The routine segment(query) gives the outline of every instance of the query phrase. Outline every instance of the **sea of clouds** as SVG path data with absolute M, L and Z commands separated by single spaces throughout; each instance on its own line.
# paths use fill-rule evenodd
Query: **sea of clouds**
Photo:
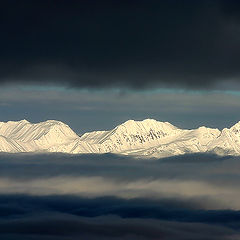
M 39 239 L 43 240 L 68 239 L 128 239 L 168 239 L 240 239 L 240 192 L 239 188 L 240 178 L 240 159 L 233 157 L 221 157 L 213 155 L 199 154 L 187 155 L 163 159 L 138 159 L 110 154 L 98 155 L 30 154 L 0 154 L 0 237 L 4 239 Z

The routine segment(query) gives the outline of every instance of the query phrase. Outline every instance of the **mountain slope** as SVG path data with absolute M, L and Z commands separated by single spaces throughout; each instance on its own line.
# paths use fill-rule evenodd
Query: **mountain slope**
M 53 120 L 37 123 L 31 123 L 26 120 L 18 121 L 0 122 L 0 152 L 61 152 L 74 154 L 85 153 L 105 153 L 109 152 L 129 155 L 151 157 L 163 157 L 188 153 L 207 152 L 212 152 L 223 155 L 231 154 L 236 155 L 240 155 L 240 121 L 229 129 L 226 128 L 221 131 L 217 129 L 202 127 L 190 130 L 182 129 L 178 128 L 167 122 L 161 122 L 151 119 L 147 119 L 142 121 L 138 121 L 130 120 L 123 123 L 111 130 L 107 131 L 97 131 L 86 133 L 81 136 L 79 136 L 67 125 L 59 121 Z
M 238 122 L 229 129 L 225 128 L 222 131 L 219 137 L 215 139 L 210 143 L 209 148 L 208 150 L 217 154 L 224 155 L 228 154 L 235 155 L 240 155 L 240 122 Z
M 21 120 L 23 121 L 18 121 L 0 122 L 0 138 L 1 136 L 0 150 L 3 151 L 8 148 L 8 152 L 22 152 L 43 151 L 47 149 L 52 146 L 65 144 L 79 138 L 71 129 L 70 127 L 63 123 L 58 121 L 53 120 L 49 120 L 41 123 L 33 124 L 25 120 Z
M 160 144 L 161 140 L 167 137 L 174 136 L 179 134 L 183 131 L 174 126 L 167 122 L 159 122 L 155 120 L 151 119 L 147 119 L 143 121 L 139 121 L 129 120 L 113 129 L 113 130 L 101 132 L 93 132 L 84 134 L 80 139 L 91 144 L 96 144 L 102 149 L 99 151 L 104 152 L 108 151 L 111 152 L 119 152 L 144 148 Z
M 179 155 L 181 154 L 190 153 L 207 152 L 209 149 L 209 144 L 211 144 L 213 140 L 217 139 L 221 132 L 217 129 L 208 128 L 204 127 L 200 127 L 200 128 L 192 130 L 182 130 L 182 133 L 175 138 L 171 139 L 171 141 L 166 142 L 158 146 L 143 151 L 138 155 L 144 155 L 150 157 L 165 157 L 175 155 Z

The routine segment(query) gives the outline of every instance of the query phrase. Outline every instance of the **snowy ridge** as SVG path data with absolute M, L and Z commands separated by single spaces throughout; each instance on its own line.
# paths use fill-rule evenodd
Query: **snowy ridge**
M 48 120 L 48 121 L 35 124 L 30 123 L 26 119 L 21 121 L 16 121 L 0 122 L 0 151 L 4 151 L 8 148 L 8 152 L 25 152 L 46 151 L 50 146 L 55 145 L 60 145 L 65 144 L 74 140 L 78 138 L 77 134 L 74 133 L 69 126 L 61 122 L 53 120 Z
M 97 144 L 100 152 L 120 152 L 130 150 L 135 150 L 144 147 L 144 148 L 159 144 L 161 139 L 178 134 L 181 130 L 167 122 L 160 122 L 151 119 L 147 119 L 143 121 L 139 121 L 129 120 L 113 129 L 114 130 L 99 132 L 93 132 L 84 134 L 80 139 L 91 144 Z
M 151 157 L 164 157 L 188 153 L 207 152 L 211 152 L 222 155 L 240 155 L 240 121 L 229 129 L 225 128 L 221 131 L 217 129 L 209 128 L 203 126 L 196 129 L 188 130 L 178 128 L 167 122 L 162 122 L 151 119 L 146 119 L 142 121 L 129 120 L 109 131 L 95 131 L 83 134 L 82 136 L 78 136 L 69 126 L 59 121 L 53 120 L 37 123 L 31 123 L 26 120 L 16 121 L 0 122 L 0 152 L 10 152 L 14 153 L 21 152 L 60 152 L 73 154 L 88 153 L 105 153 L 109 152 L 129 155 Z

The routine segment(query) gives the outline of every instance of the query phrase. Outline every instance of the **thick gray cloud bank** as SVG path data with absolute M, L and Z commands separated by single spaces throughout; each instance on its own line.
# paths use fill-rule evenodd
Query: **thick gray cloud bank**
M 72 1 L 16 1 L 1 1 L 0 16 L 1 35 L 0 44 L 0 84 L 18 83 L 57 84 L 75 87 L 94 88 L 117 87 L 143 88 L 157 86 L 177 86 L 189 88 L 239 88 L 239 56 L 240 52 L 239 37 L 240 19 L 239 21 L 240 6 L 238 1 L 231 0 L 195 1 L 186 0 L 162 1 Z
M 240 206 L 239 201 L 240 163 L 238 158 L 201 154 L 189 155 L 157 160 L 143 160 L 109 154 L 101 155 L 72 155 L 55 154 L 43 155 L 21 154 L 16 155 L 8 154 L 0 154 L 0 236 L 4 239 L 77 239 L 81 238 L 88 239 L 167 239 L 240 239 Z

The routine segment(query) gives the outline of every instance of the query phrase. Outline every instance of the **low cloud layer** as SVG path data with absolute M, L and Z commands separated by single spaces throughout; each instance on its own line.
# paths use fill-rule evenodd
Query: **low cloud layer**
M 239 29 L 240 25 L 239 14 L 240 9 L 238 1 L 231 0 L 207 1 L 147 1 L 100 1 L 35 1 L 33 5 L 31 1 L 26 0 L 22 1 L 4 1 L 1 6 L 1 14 L 0 25 L 3 33 L 0 42 L 0 84 L 27 84 L 31 83 L 44 84 L 54 84 L 80 88 L 107 88 L 111 87 L 134 88 L 149 88 L 157 86 L 164 86 L 190 88 L 228 88 L 233 89 L 240 88 L 239 78 L 240 74 L 238 61 L 240 52 L 239 43 Z
M 197 201 L 201 202 L 201 208 L 208 209 L 240 209 L 240 205 L 238 200 L 240 196 L 240 192 L 238 191 L 239 173 L 236 169 L 240 169 L 238 162 L 234 159 L 217 158 L 211 155 L 192 155 L 181 157 L 171 158 L 167 160 L 139 160 L 112 155 L 82 155 L 70 157 L 67 155 L 30 155 L 17 156 L 13 161 L 11 155 L 6 155 L 7 160 L 1 160 L 3 164 L 0 171 L 0 194 L 27 194 L 41 196 L 56 195 L 73 195 L 92 198 L 97 197 L 113 196 L 128 199 L 138 198 L 155 199 L 169 198 L 178 199 L 186 201 Z
M 157 160 L 145 160 L 109 154 L 101 155 L 80 155 L 48 154 L 44 155 L 22 154 L 0 154 L 0 236 L 5 239 L 52 239 L 79 239 L 80 236 L 90 240 L 95 239 L 127 239 L 167 239 L 238 239 L 240 234 L 239 176 L 240 163 L 238 158 L 201 154 L 188 155 Z

